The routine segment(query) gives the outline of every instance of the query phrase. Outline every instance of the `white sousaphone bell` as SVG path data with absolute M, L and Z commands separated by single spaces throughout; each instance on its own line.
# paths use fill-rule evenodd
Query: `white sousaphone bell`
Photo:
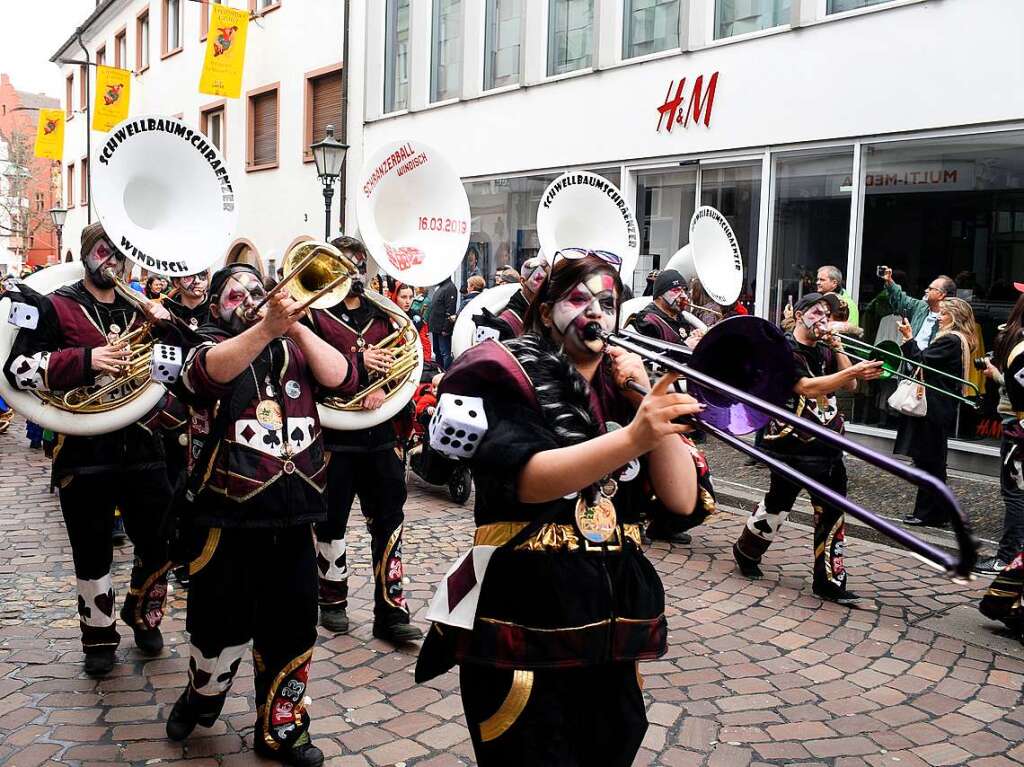
M 639 230 L 632 208 L 616 185 L 599 175 L 585 171 L 569 171 L 552 181 L 541 196 L 536 217 L 537 233 L 542 253 L 550 264 L 556 252 L 564 248 L 575 247 L 613 252 L 622 260 L 620 275 L 624 284 L 630 284 L 639 256 Z M 484 307 L 494 314 L 499 313 L 515 293 L 517 286 L 504 285 L 484 290 L 460 314 L 452 335 L 452 353 L 455 358 L 481 339 L 473 319 Z
M 677 270 L 688 284 L 695 277 L 699 280 L 705 291 L 714 301 L 723 306 L 729 306 L 737 301 L 743 286 L 743 260 L 737 239 L 725 216 L 712 206 L 700 206 L 693 215 L 689 227 L 689 243 L 675 253 L 662 268 Z

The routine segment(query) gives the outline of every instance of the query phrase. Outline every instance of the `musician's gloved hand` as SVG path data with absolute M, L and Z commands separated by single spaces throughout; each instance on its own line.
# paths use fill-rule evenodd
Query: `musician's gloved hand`
M 875 361 L 864 361 L 856 363 L 848 368 L 856 379 L 861 380 L 874 380 L 879 378 L 883 372 L 883 363 L 880 359 Z
M 91 349 L 91 367 L 93 371 L 116 374 L 128 365 L 128 358 L 130 354 L 130 348 L 127 343 L 120 342 Z
M 389 349 L 378 349 L 370 347 L 363 351 L 363 363 L 367 370 L 378 373 L 386 373 L 390 370 L 393 359 L 393 352 Z
M 636 414 L 630 424 L 626 427 L 640 454 L 644 454 L 656 448 L 666 436 L 685 433 L 691 429 L 690 425 L 685 423 L 674 423 L 676 419 L 699 414 L 706 407 L 689 395 L 671 392 L 670 387 L 679 378 L 678 374 L 670 373 L 662 377 L 642 400 Z
M 701 339 L 705 333 L 701 330 L 692 330 L 684 342 L 689 349 L 695 349 Z
M 382 389 L 377 389 L 366 396 L 362 401 L 361 405 L 364 410 L 370 411 L 378 409 L 384 404 L 386 397 Z

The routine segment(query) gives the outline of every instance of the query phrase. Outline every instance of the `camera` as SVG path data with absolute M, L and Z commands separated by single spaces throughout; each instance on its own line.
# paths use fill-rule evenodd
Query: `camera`
M 884 278 L 889 270 L 889 267 L 884 265 L 880 265 L 876 267 L 876 275 L 881 278 Z
M 979 371 L 985 371 L 987 364 L 992 358 L 992 354 L 990 353 L 982 357 L 974 358 L 973 363 L 975 369 Z

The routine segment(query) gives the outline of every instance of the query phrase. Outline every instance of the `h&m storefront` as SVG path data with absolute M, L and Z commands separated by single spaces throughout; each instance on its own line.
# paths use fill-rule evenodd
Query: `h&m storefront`
M 798 30 L 787 30 L 503 92 L 419 112 L 366 122 L 366 146 L 412 133 L 448 155 L 465 180 L 472 213 L 471 247 L 488 282 L 505 263 L 517 267 L 539 251 L 535 213 L 545 187 L 565 169 L 588 169 L 616 182 L 633 205 L 641 232 L 641 254 L 632 285 L 639 295 L 648 270 L 659 267 L 687 241 L 689 219 L 698 205 L 712 205 L 727 216 L 739 240 L 747 267 L 741 300 L 753 313 L 777 321 L 787 301 L 813 289 L 818 267 L 831 264 L 843 271 L 869 342 L 892 338 L 895 328 L 875 269 L 889 265 L 908 294 L 919 296 L 934 276 L 948 274 L 973 306 L 987 351 L 1017 298 L 1012 282 L 1024 280 L 1024 62 L 1009 27 L 1024 28 L 1024 4 L 946 0 Z M 980 413 L 962 409 L 950 465 L 995 472 L 998 445 L 997 392 L 991 390 Z M 894 420 L 882 405 L 895 383 L 875 383 L 843 405 L 853 432 L 885 439 L 893 435 Z

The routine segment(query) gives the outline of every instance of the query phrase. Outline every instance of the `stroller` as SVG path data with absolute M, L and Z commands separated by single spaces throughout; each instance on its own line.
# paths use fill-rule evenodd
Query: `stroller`
M 430 448 L 427 428 L 437 400 L 431 380 L 437 371 L 428 372 L 426 368 L 412 399 L 414 410 L 411 427 L 404 442 L 404 452 L 406 468 L 429 484 L 440 487 L 446 485 L 450 496 L 454 502 L 464 506 L 469 497 L 472 489 L 472 480 L 468 466 L 464 462 L 452 460 Z

